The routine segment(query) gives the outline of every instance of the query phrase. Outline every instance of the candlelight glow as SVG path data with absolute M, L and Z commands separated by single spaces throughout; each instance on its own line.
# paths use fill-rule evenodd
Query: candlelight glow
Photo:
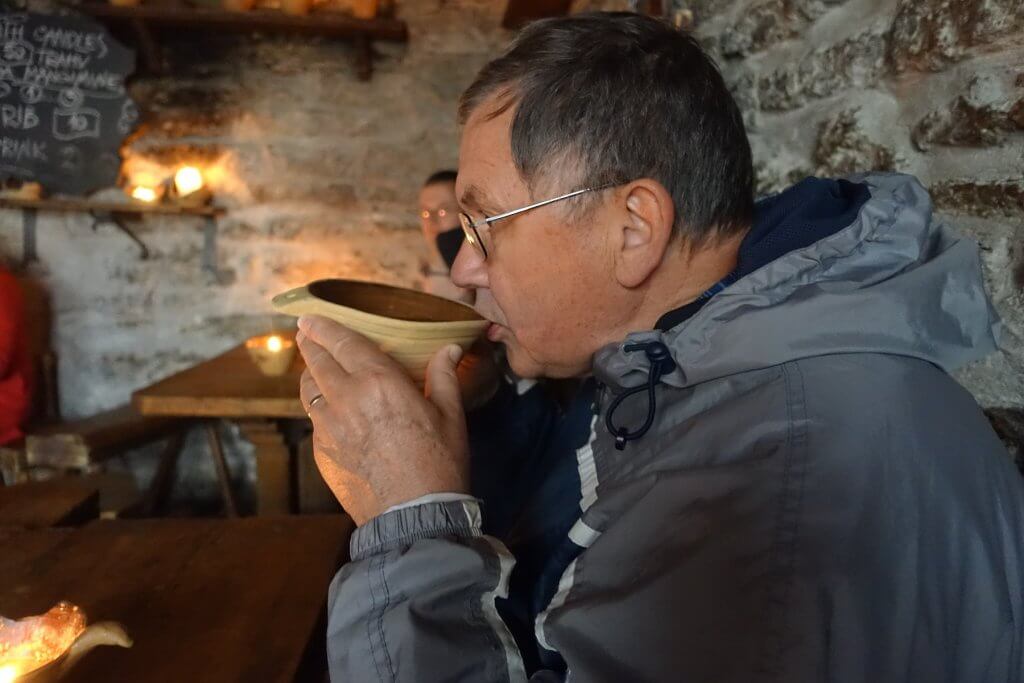
M 157 198 L 157 193 L 153 188 L 141 186 L 138 186 L 133 189 L 131 194 L 132 198 L 138 200 L 149 203 L 154 202 Z
M 20 675 L 30 673 L 63 655 L 85 629 L 86 617 L 78 607 L 62 601 L 45 614 L 13 620 L 0 617 L 0 683 L 9 683 L 16 680 Z
M 252 360 L 262 373 L 268 376 L 280 376 L 286 374 L 291 367 L 297 349 L 294 340 L 284 338 L 276 333 L 262 336 L 252 337 L 245 342 L 246 349 Z
M 197 191 L 203 188 L 204 184 L 203 174 L 197 168 L 189 166 L 185 166 L 178 170 L 174 177 L 175 188 L 179 197 L 184 197 Z

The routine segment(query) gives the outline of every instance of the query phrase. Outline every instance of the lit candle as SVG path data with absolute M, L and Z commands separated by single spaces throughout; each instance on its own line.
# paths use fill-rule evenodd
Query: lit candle
M 190 166 L 183 166 L 176 171 L 173 178 L 171 196 L 178 204 L 186 206 L 199 206 L 207 203 L 210 199 L 211 195 L 202 172 L 198 168 Z
M 131 193 L 132 198 L 138 200 L 149 203 L 154 202 L 158 197 L 156 190 L 150 187 L 139 186 L 134 188 Z
M 204 185 L 204 180 L 202 174 L 196 167 L 186 166 L 178 170 L 174 177 L 174 181 L 176 192 L 179 197 L 184 197 L 202 189 Z
M 263 374 L 270 376 L 278 376 L 287 373 L 291 366 L 296 350 L 296 345 L 293 340 L 284 338 L 277 334 L 255 337 L 246 341 L 245 345 L 250 357 Z
M 12 683 L 18 676 L 18 670 L 14 665 L 0 666 L 0 683 Z

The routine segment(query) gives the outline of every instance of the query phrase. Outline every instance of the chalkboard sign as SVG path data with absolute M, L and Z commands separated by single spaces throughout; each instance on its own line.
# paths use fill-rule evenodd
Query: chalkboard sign
M 124 137 L 136 126 L 138 110 L 125 91 L 125 79 L 134 70 L 135 53 L 113 39 L 102 26 L 85 17 L 18 12 L 0 14 L 0 179 L 14 178 L 39 182 L 51 193 L 82 194 L 115 184 L 121 163 L 119 150 Z

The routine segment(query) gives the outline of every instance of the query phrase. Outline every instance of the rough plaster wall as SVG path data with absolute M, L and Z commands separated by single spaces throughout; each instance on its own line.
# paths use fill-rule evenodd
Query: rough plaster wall
M 67 417 L 85 415 L 126 402 L 131 391 L 227 348 L 273 324 L 268 301 L 273 294 L 314 278 L 335 275 L 417 285 L 425 253 L 417 226 L 415 200 L 419 184 L 433 169 L 456 164 L 458 137 L 453 103 L 477 70 L 508 38 L 499 26 L 501 3 L 467 0 L 405 2 L 401 11 L 411 30 L 408 46 L 380 42 L 373 80 L 365 84 L 355 79 L 348 43 L 305 39 L 214 36 L 210 34 L 171 36 L 165 42 L 174 77 L 134 79 L 130 89 L 145 114 L 145 127 L 126 147 L 126 172 L 173 166 L 175 162 L 196 162 L 209 169 L 217 203 L 230 209 L 220 223 L 218 243 L 223 285 L 201 270 L 202 226 L 196 219 L 149 218 L 136 227 L 153 254 L 148 261 L 139 260 L 137 247 L 108 225 L 93 231 L 88 216 L 41 213 L 38 228 L 40 262 L 31 269 L 50 289 L 56 314 L 55 343 L 59 357 L 62 407 Z M 21 256 L 20 214 L 0 211 L 0 251 L 12 261 Z
M 454 163 L 457 143 L 453 104 L 478 67 L 509 38 L 498 26 L 503 3 L 484 0 L 408 0 L 400 6 L 412 34 L 408 47 L 381 44 L 373 81 L 360 84 L 352 75 L 348 45 L 303 40 L 214 38 L 171 41 L 174 79 L 138 79 L 132 90 L 147 114 L 149 127 L 130 146 L 129 168 L 141 161 L 200 160 L 212 168 L 218 201 L 232 208 L 220 231 L 220 264 L 230 283 L 217 285 L 199 269 L 200 236 L 196 225 L 172 219 L 150 220 L 139 231 L 155 253 L 149 262 L 137 261 L 133 244 L 107 227 L 93 233 L 84 217 L 40 216 L 40 274 L 50 285 L 55 296 L 64 411 L 75 416 L 124 402 L 132 389 L 208 356 L 269 325 L 267 298 L 274 292 L 313 277 L 338 274 L 415 284 L 422 251 L 411 210 L 417 185 L 429 170 Z M 1024 205 L 1024 4 L 1021 0 L 693 0 L 697 34 L 717 58 L 746 115 L 762 193 L 812 173 L 835 174 L 878 168 L 914 172 L 934 191 L 940 216 L 982 242 L 991 293 L 1007 325 L 1003 352 L 959 374 L 985 407 L 1024 408 L 1024 251 L 1020 246 Z M 20 252 L 19 216 L 0 211 L 0 250 L 12 257 Z M 622 0 L 579 0 L 574 9 L 622 9 Z
M 350 44 L 305 38 L 168 34 L 163 41 L 174 77 L 133 79 L 130 90 L 144 114 L 145 126 L 125 148 L 127 173 L 169 170 L 178 162 L 196 162 L 208 170 L 216 202 L 230 209 L 219 225 L 219 263 L 223 284 L 201 270 L 202 225 L 194 219 L 150 218 L 134 227 L 153 254 L 147 262 L 139 260 L 136 246 L 108 225 L 93 231 L 88 216 L 41 213 L 38 219 L 39 262 L 31 268 L 53 295 L 62 410 L 67 417 L 83 416 L 127 402 L 132 391 L 215 354 L 284 321 L 270 316 L 271 295 L 318 277 L 345 276 L 417 286 L 425 253 L 414 206 L 420 183 L 432 170 L 456 164 L 458 139 L 454 102 L 481 66 L 510 36 L 499 28 L 503 3 L 484 0 L 411 0 L 400 7 L 411 37 L 407 45 L 379 43 L 371 82 L 355 79 Z M 213 469 L 201 434 L 191 434 L 179 474 L 183 489 L 200 498 L 217 494 Z M 21 217 L 17 212 L 0 211 L 0 255 L 15 263 L 21 256 Z M 253 478 L 250 448 L 232 432 L 226 432 L 229 462 L 237 479 Z M 132 466 L 143 483 L 152 469 L 152 458 L 132 457 Z
M 981 243 L 989 290 L 1006 326 L 1001 352 L 957 374 L 984 407 L 1024 408 L 1024 175 L 1024 0 L 689 0 L 696 19 L 694 32 L 714 55 L 743 110 L 758 172 L 758 190 L 770 193 L 810 174 L 837 175 L 866 170 L 894 170 L 917 175 L 933 193 L 939 220 L 947 221 Z M 628 3 L 609 0 L 576 3 L 576 8 L 621 9 Z

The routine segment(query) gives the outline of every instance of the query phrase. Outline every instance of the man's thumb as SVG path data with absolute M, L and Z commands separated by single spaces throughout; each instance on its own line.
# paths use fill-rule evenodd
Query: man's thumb
M 462 415 L 462 403 L 461 392 L 456 368 L 463 355 L 463 350 L 458 346 L 453 344 L 444 347 L 435 353 L 428 365 L 426 373 L 426 395 L 441 411 L 449 419 L 454 419 Z

